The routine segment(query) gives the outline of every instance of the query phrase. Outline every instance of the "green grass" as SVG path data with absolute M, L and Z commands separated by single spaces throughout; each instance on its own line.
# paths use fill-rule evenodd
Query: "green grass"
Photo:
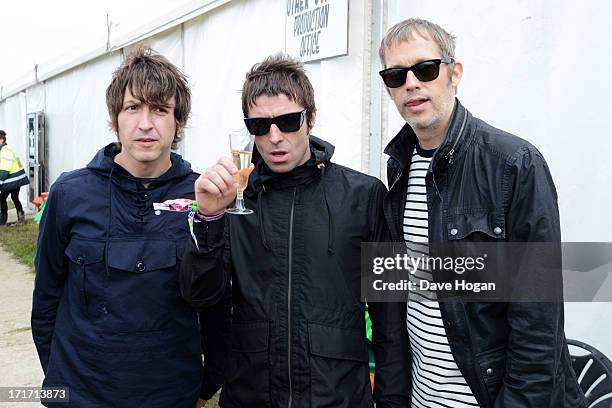
M 18 261 L 32 268 L 33 268 L 36 249 L 36 244 L 38 233 L 38 224 L 32 220 L 28 220 L 22 224 L 16 224 L 9 226 L 0 227 L 0 243 L 4 248 L 6 250 L 15 256 Z

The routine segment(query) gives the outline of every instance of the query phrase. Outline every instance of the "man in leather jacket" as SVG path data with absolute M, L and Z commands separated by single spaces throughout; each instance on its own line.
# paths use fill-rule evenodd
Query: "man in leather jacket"
M 370 384 L 364 314 L 364 303 L 360 301 L 360 246 L 363 241 L 387 241 L 386 225 L 382 211 L 382 201 L 387 189 L 379 180 L 331 162 L 334 146 L 309 134 L 317 118 L 313 89 L 301 63 L 280 53 L 256 64 L 246 76 L 242 93 L 243 111 L 247 128 L 254 136 L 256 148 L 252 161 L 254 168 L 244 195 L 246 207 L 255 211 L 248 215 L 224 214 L 224 210 L 236 197 L 235 166 L 229 158 L 222 158 L 200 176 L 195 185 L 200 220 L 193 226 L 197 243 L 191 241 L 181 269 L 182 295 L 195 306 L 216 300 L 231 282 L 233 311 L 231 350 L 220 402 L 223 407 L 301 407 L 370 408 L 375 400 L 378 407 L 407 407 L 409 392 L 407 334 L 404 325 L 406 303 L 375 303 L 368 305 L 373 327 L 373 349 L 376 365 L 373 396 Z
M 540 152 L 526 141 L 495 128 L 472 116 L 455 97 L 464 67 L 454 56 L 454 38 L 438 25 L 419 19 L 408 19 L 390 28 L 380 45 L 380 57 L 384 69 L 380 73 L 389 94 L 406 124 L 387 146 L 389 191 L 384 201 L 385 214 L 393 240 L 427 248 L 432 243 L 469 241 L 560 242 L 560 230 L 556 191 L 548 167 Z M 566 408 L 583 407 L 584 401 L 572 368 L 563 329 L 563 299 L 553 302 L 469 302 L 464 299 L 440 300 L 434 294 L 432 298 L 408 301 L 407 322 L 411 353 L 412 407 L 511 407 Z M 438 277 L 429 270 L 422 270 L 420 278 L 437 281 Z

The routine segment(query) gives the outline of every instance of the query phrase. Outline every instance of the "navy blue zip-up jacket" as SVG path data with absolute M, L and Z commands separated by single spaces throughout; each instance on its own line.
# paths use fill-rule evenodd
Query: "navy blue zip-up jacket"
M 62 174 L 52 186 L 40 225 L 37 254 L 35 262 L 36 274 L 32 313 L 32 333 L 45 375 L 44 387 L 69 386 L 70 406 L 87 407 L 195 407 L 198 396 L 209 398 L 220 386 L 221 376 L 213 372 L 206 375 L 203 387 L 200 337 L 197 312 L 183 300 L 179 292 L 178 271 L 189 232 L 186 213 L 154 210 L 153 203 L 178 198 L 194 199 L 193 184 L 198 176 L 180 156 L 171 154 L 172 167 L 159 178 L 150 181 L 148 188 L 112 161 L 118 149 L 114 143 L 100 150 L 86 168 Z M 206 348 L 222 360 L 224 353 L 223 339 L 226 334 L 223 323 L 206 336 Z M 222 302 L 201 316 L 202 321 L 215 320 L 214 316 L 223 316 L 230 303 Z M 211 361 L 210 370 L 223 365 Z

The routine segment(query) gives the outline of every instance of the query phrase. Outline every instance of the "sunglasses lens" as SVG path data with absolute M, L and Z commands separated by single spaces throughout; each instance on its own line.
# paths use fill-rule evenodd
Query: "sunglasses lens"
M 250 134 L 257 136 L 263 136 L 270 132 L 271 125 L 275 124 L 281 132 L 296 132 L 301 128 L 303 121 L 305 111 L 283 114 L 273 118 L 245 118 L 244 122 Z
M 381 74 L 383 81 L 387 87 L 392 88 L 396 88 L 401 86 L 405 83 L 406 79 L 406 75 L 408 70 L 405 68 L 392 68 L 390 69 L 384 70 Z
M 412 69 L 413 73 L 419 81 L 426 82 L 434 80 L 438 77 L 439 73 L 439 63 L 432 61 L 426 61 L 415 65 Z
M 270 131 L 270 127 L 272 122 L 270 118 L 245 118 L 244 121 L 246 126 L 249 133 L 255 136 L 261 136 L 266 134 Z
M 436 79 L 439 75 L 439 69 L 441 60 L 431 60 L 429 61 L 424 61 L 408 68 L 391 68 L 381 71 L 380 74 L 386 86 L 390 88 L 394 88 L 401 87 L 406 81 L 407 72 L 411 70 L 417 79 L 422 82 L 428 82 Z
M 303 111 L 299 112 L 291 113 L 287 114 L 276 117 L 274 121 L 275 123 L 282 132 L 295 132 L 299 130 L 302 125 Z

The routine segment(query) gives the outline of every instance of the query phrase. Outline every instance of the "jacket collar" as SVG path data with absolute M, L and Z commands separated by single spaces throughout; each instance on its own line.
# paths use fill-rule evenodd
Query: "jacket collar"
M 245 192 L 247 195 L 259 192 L 263 188 L 287 188 L 302 184 L 307 184 L 319 176 L 321 165 L 325 166 L 330 160 L 334 152 L 334 146 L 323 140 L 311 135 L 309 141 L 311 153 L 311 157 L 307 162 L 287 173 L 275 173 L 270 170 L 255 147 L 253 152 L 252 161 L 255 165 L 253 173 L 249 179 L 249 187 Z
M 139 180 L 126 171 L 122 171 L 118 165 L 114 162 L 114 157 L 120 150 L 117 143 L 113 142 L 98 151 L 86 167 L 92 170 L 107 175 L 113 174 L 127 180 L 135 181 Z M 162 175 L 155 179 L 156 182 L 161 182 L 178 178 L 183 178 L 192 172 L 190 163 L 186 161 L 179 155 L 175 153 L 171 153 L 171 167 Z
M 455 97 L 455 103 L 449 126 L 444 139 L 442 143 L 437 150 L 432 161 L 432 168 L 441 163 L 450 164 L 459 157 L 463 152 L 470 134 L 469 127 L 471 115 L 467 109 Z M 405 124 L 398 134 L 389 142 L 384 151 L 384 153 L 396 160 L 402 169 L 410 163 L 414 148 L 418 141 L 417 137 L 410 125 Z

